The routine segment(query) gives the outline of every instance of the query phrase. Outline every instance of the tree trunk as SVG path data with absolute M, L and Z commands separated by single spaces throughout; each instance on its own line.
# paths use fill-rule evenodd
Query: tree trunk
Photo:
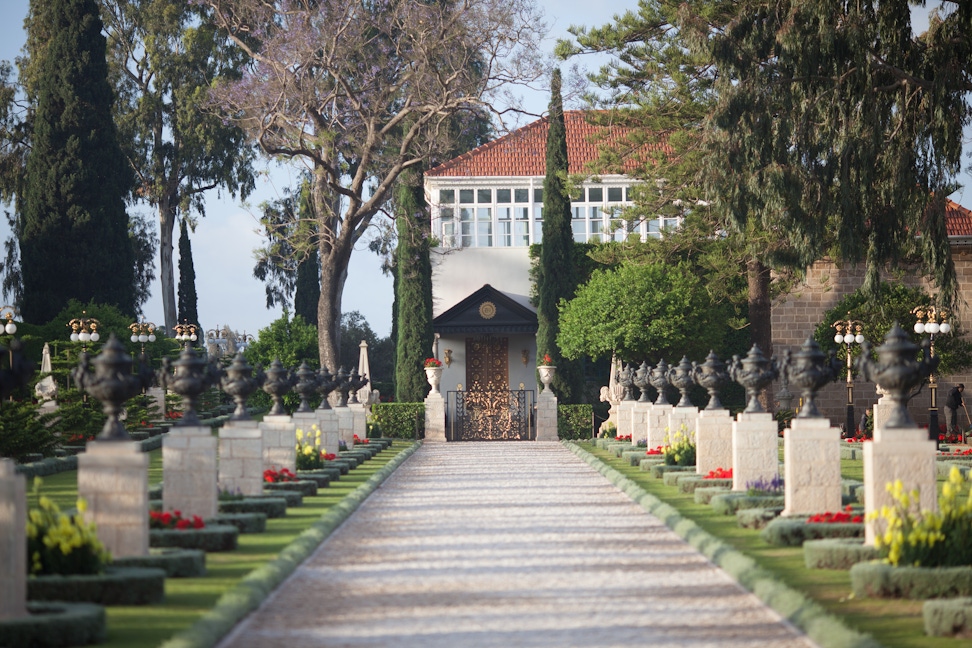
M 347 274 L 347 265 L 350 255 L 351 245 L 346 243 L 341 237 L 325 251 L 321 245 L 321 289 L 317 313 L 320 362 L 334 373 L 341 367 L 340 348 L 340 333 L 341 305 Z M 350 372 L 351 367 L 344 367 Z
M 172 202 L 168 196 L 163 196 L 159 206 L 160 240 L 159 248 L 160 260 L 160 276 L 164 318 L 164 323 L 166 335 L 170 336 L 174 334 L 173 328 L 177 323 L 173 257 L 173 240 L 174 224 L 176 219 L 177 205 Z
M 770 269 L 758 260 L 750 259 L 747 263 L 748 300 L 750 326 L 751 330 L 751 343 L 759 347 L 765 357 L 770 358 L 773 354 L 770 291 Z M 768 411 L 772 411 L 773 402 L 769 395 L 768 389 L 764 389 L 760 396 L 761 405 Z

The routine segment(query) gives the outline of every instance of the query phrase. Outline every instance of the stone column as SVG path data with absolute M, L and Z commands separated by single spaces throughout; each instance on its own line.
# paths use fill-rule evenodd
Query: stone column
M 322 441 L 325 452 L 335 454 L 339 451 L 339 423 L 337 415 L 333 409 L 329 409 L 323 410 L 319 409 L 315 411 L 317 418 L 318 425 L 322 432 Z
M 887 393 L 877 386 L 877 392 L 880 396 L 879 400 L 873 405 L 873 437 L 875 441 L 881 436 L 881 432 L 886 426 L 888 420 L 889 420 L 894 409 L 894 405 Z
M 753 413 L 739 413 L 732 427 L 733 491 L 746 491 L 746 483 L 760 480 L 768 482 L 779 475 L 779 452 L 777 423 L 771 414 L 763 412 Z
M 27 615 L 25 600 L 27 592 L 26 531 L 27 510 L 25 477 L 15 472 L 15 462 L 10 459 L 0 458 L 0 622 L 19 618 Z
M 262 434 L 263 444 L 263 458 L 264 470 L 268 469 L 279 470 L 285 468 L 291 471 L 295 471 L 296 453 L 296 427 L 291 416 L 287 415 L 267 415 L 259 425 Z
M 94 441 L 88 443 L 86 451 L 78 455 L 78 496 L 86 500 L 88 508 L 84 516 L 87 522 L 97 524 L 97 535 L 113 557 L 143 556 L 148 554 L 148 474 L 149 456 L 141 452 L 139 443 L 127 441 Z
M 146 393 L 148 397 L 154 400 L 155 404 L 158 408 L 159 417 L 166 411 L 165 404 L 165 391 L 159 387 L 153 387 L 148 389 Z
M 927 430 L 920 428 L 895 428 L 882 430 L 880 436 L 876 427 L 874 442 L 863 443 L 864 463 L 864 484 L 865 514 L 880 510 L 882 506 L 892 504 L 893 500 L 887 490 L 889 484 L 901 479 L 906 493 L 917 488 L 920 492 L 920 510 L 937 511 L 936 456 L 936 442 L 928 439 Z M 883 522 L 877 520 L 865 523 L 865 544 L 873 546 L 876 535 L 884 531 Z
M 784 432 L 784 484 L 785 502 L 784 515 L 809 515 L 828 512 L 836 512 L 842 509 L 840 463 L 840 428 L 831 427 L 829 419 L 816 418 L 793 418 L 790 429 Z
M 430 392 L 425 399 L 425 442 L 446 442 L 445 400 L 440 392 Z
M 163 509 L 168 511 L 179 510 L 185 518 L 196 515 L 204 519 L 214 518 L 218 512 L 217 459 L 217 449 L 218 439 L 212 433 L 211 428 L 204 426 L 174 426 L 164 438 L 162 446 L 163 460 Z
M 314 435 L 313 428 L 315 426 L 322 431 L 321 437 L 322 449 L 325 442 L 323 430 L 321 427 L 319 414 L 316 410 L 308 412 L 296 412 L 291 416 L 295 427 L 295 436 L 297 430 L 301 430 L 304 434 L 305 441 L 309 434 L 312 439 Z
M 231 493 L 237 493 L 248 496 L 259 495 L 263 493 L 263 435 L 257 421 L 243 420 L 245 421 L 229 421 L 219 429 L 219 455 L 218 488 Z
M 537 402 L 537 426 L 536 441 L 559 441 L 559 436 L 557 427 L 558 415 L 558 399 L 550 389 L 545 389 L 538 395 Z
M 673 406 L 669 404 L 660 405 L 656 403 L 652 405 L 651 409 L 647 417 L 647 437 L 648 449 L 652 449 L 665 444 L 669 419 Z
M 670 411 L 667 425 L 672 436 L 684 427 L 684 433 L 691 438 L 694 434 L 696 430 L 696 424 L 699 410 L 695 407 L 680 407 L 676 406 Z
M 725 409 L 701 410 L 696 423 L 696 474 L 706 475 L 717 468 L 728 469 L 732 468 L 733 463 L 732 450 L 733 446 L 732 439 L 733 420 L 729 411 Z
M 636 401 L 630 400 L 625 400 L 620 402 L 618 409 L 617 430 L 617 437 L 623 437 L 632 434 L 632 414 Z
M 348 409 L 351 414 L 352 420 L 351 428 L 352 434 L 352 439 L 356 434 L 359 439 L 363 440 L 367 438 L 367 418 L 369 410 L 366 405 L 359 403 L 348 404 Z
M 638 441 L 647 440 L 648 436 L 648 417 L 652 407 L 652 403 L 648 402 L 636 402 L 631 411 L 632 425 L 632 447 L 638 446 Z

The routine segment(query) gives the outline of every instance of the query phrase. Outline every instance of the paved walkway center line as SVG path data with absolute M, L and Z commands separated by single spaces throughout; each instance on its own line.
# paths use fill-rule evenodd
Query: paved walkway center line
M 529 442 L 426 444 L 393 474 L 256 612 L 247 618 L 220 645 L 225 648 L 310 647 L 534 648 L 547 647 L 609 648 L 614 647 L 811 648 L 816 645 L 559 443 Z

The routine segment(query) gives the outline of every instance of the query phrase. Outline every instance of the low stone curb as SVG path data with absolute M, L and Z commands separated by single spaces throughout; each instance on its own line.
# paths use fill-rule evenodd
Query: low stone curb
M 849 628 L 839 619 L 802 593 L 780 582 L 772 573 L 758 565 L 755 560 L 739 552 L 699 527 L 696 523 L 684 517 L 673 507 L 647 492 L 642 487 L 576 444 L 565 441 L 565 446 L 585 461 L 647 511 L 657 517 L 683 539 L 778 613 L 803 631 L 823 648 L 878 648 L 882 645 L 872 637 Z
M 965 597 L 956 599 L 926 601 L 923 605 L 923 620 L 926 634 L 930 636 L 959 636 L 967 638 L 972 632 L 972 598 Z
M 664 464 L 664 458 L 660 456 L 646 456 L 647 457 L 641 459 L 639 466 L 642 472 L 650 472 L 654 466 Z
M 46 648 L 58 648 L 102 643 L 107 639 L 106 614 L 102 606 L 88 603 L 36 602 L 27 602 L 29 615 L 22 618 L 0 621 L 0 645 L 13 647 L 30 646 Z
M 690 466 L 666 465 L 668 464 L 661 463 L 652 467 L 650 471 L 653 477 L 659 479 L 664 479 L 668 473 L 688 473 L 695 474 L 696 468 L 694 465 Z
M 246 615 L 257 608 L 270 593 L 282 582 L 341 524 L 377 489 L 386 478 L 420 447 L 421 442 L 415 442 L 396 456 L 367 480 L 330 509 L 309 528 L 302 533 L 273 560 L 254 570 L 240 581 L 235 587 L 222 595 L 214 607 L 189 628 L 177 634 L 162 644 L 161 648 L 207 648 L 214 645 L 223 637 Z

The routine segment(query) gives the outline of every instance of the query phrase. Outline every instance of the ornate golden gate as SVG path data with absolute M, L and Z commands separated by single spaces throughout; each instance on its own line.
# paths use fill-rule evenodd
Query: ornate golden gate
M 454 410 L 452 440 L 527 440 L 531 438 L 532 391 L 509 389 L 508 338 L 488 336 L 466 339 L 466 376 L 468 389 L 449 392 L 450 400 L 454 402 Z

